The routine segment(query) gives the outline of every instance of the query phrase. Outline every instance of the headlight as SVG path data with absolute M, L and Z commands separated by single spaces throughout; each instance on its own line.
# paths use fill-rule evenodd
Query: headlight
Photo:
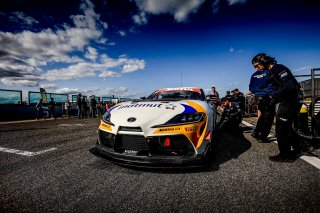
M 114 125 L 111 121 L 111 114 L 108 112 L 107 112 L 102 116 L 102 120 L 107 123 L 114 126 Z
M 155 126 L 154 127 L 168 126 L 175 125 L 181 125 L 191 123 L 196 123 L 204 120 L 205 114 L 206 113 L 202 113 L 196 112 L 197 113 L 193 113 L 181 114 L 177 115 L 168 121 L 164 124 Z

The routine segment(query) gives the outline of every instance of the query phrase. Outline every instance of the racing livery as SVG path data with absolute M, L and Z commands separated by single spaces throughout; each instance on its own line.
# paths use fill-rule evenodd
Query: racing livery
M 155 91 L 145 99 L 137 101 L 125 102 L 119 104 L 109 109 L 102 117 L 98 131 L 98 139 L 96 145 L 91 150 L 92 153 L 106 158 L 118 163 L 149 167 L 160 166 L 184 166 L 188 165 L 192 166 L 203 165 L 209 158 L 211 147 L 211 140 L 214 127 L 214 109 L 206 100 L 203 90 L 199 88 L 191 87 L 180 87 L 178 88 L 166 88 Z

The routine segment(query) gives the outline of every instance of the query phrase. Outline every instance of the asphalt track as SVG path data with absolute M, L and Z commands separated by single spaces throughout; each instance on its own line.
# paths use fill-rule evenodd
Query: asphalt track
M 209 168 L 203 169 L 135 169 L 116 165 L 105 160 L 94 156 L 89 151 L 96 141 L 96 133 L 99 123 L 99 119 L 80 119 L 73 118 L 42 121 L 4 123 L 0 124 L 0 212 L 320 212 L 320 169 L 299 158 L 294 163 L 277 163 L 269 161 L 268 156 L 279 153 L 275 143 L 261 144 L 250 136 L 251 129 L 241 124 L 240 131 L 230 132 L 218 132 L 215 137 L 214 158 Z

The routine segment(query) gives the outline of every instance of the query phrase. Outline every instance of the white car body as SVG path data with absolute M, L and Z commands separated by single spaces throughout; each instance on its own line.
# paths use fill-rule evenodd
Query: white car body
M 119 163 L 134 164 L 141 166 L 164 165 L 177 165 L 175 166 L 197 163 L 207 159 L 211 149 L 212 137 L 214 126 L 214 109 L 207 102 L 202 89 L 193 87 L 181 87 L 179 88 L 166 88 L 158 90 L 151 94 L 147 99 L 136 102 L 123 102 L 111 108 L 103 117 L 98 130 L 99 134 L 98 141 L 95 147 L 95 152 Z

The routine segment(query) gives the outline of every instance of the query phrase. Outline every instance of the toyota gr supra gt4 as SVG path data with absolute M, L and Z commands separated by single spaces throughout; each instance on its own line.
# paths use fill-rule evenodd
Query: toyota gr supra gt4
M 171 166 L 201 166 L 205 165 L 209 158 L 211 150 L 212 136 L 214 129 L 214 108 L 207 101 L 202 89 L 194 87 L 182 87 L 178 88 L 166 88 L 157 90 L 144 99 L 137 101 L 123 102 L 109 109 L 102 117 L 98 131 L 98 137 L 96 145 L 91 150 L 92 153 L 101 157 L 104 157 L 117 163 L 148 167 Z

